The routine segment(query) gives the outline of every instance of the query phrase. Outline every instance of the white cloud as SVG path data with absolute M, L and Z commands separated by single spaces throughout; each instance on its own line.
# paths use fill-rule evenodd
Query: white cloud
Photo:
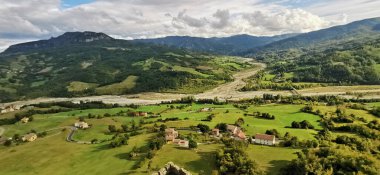
M 305 32 L 319 29 L 334 25 L 375 16 L 380 14 L 380 2 L 373 0 L 321 0 L 317 1 L 281 0 L 177 0 L 98 0 L 92 3 L 84 4 L 70 8 L 63 8 L 60 0 L 0 0 L 0 45 L 13 40 L 35 38 L 47 38 L 61 34 L 67 31 L 90 31 L 103 32 L 121 38 L 138 38 L 157 37 L 171 35 L 188 35 L 208 37 L 217 36 L 224 36 L 245 33 L 255 35 L 271 35 L 295 32 Z

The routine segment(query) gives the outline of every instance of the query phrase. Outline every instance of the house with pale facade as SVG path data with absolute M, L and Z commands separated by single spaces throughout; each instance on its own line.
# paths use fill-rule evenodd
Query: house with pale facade
M 273 135 L 261 134 L 257 134 L 256 133 L 255 138 L 254 142 L 257 144 L 268 145 L 275 145 L 276 143 L 275 136 Z
M 77 128 L 84 129 L 90 128 L 89 127 L 88 123 L 81 121 L 79 122 L 77 122 L 73 125 Z
M 37 134 L 33 133 L 31 133 L 24 135 L 22 138 L 21 137 L 22 141 L 27 142 L 25 141 L 29 142 L 32 142 L 36 140 L 37 138 Z
M 174 138 L 175 140 L 178 136 L 178 131 L 174 131 L 176 130 L 173 128 L 169 128 L 165 129 L 165 137 L 166 141 L 174 141 Z
M 216 137 L 219 137 L 220 135 L 220 130 L 216 128 L 214 129 L 212 129 L 212 135 Z
M 29 118 L 27 117 L 25 117 L 20 120 L 22 123 L 28 123 L 29 122 Z
M 179 145 L 181 147 L 189 148 L 189 141 L 187 140 L 175 139 L 174 138 L 173 143 Z

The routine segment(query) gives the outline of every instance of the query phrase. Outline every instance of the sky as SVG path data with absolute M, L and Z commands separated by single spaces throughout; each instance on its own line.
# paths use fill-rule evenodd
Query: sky
M 39 39 L 47 39 L 71 31 L 86 31 L 103 32 L 116 38 L 129 39 L 153 38 L 166 36 L 181 35 L 204 37 L 219 37 L 240 34 L 247 34 L 259 36 L 266 36 L 290 33 L 299 33 L 308 32 L 363 19 L 380 16 L 380 0 L 0 0 L 0 52 L 12 44 Z

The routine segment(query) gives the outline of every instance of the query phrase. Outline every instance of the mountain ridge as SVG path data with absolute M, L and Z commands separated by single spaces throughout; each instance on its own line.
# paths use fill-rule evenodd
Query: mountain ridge
M 113 40 L 115 39 L 103 33 L 99 32 L 100 33 L 94 32 L 86 31 L 84 32 L 65 32 L 64 34 L 60 35 L 57 37 L 53 37 L 49 39 L 43 40 L 34 41 L 23 43 L 13 45 L 6 49 L 2 54 L 8 54 L 12 53 L 25 52 L 33 50 L 52 48 L 61 47 L 66 45 L 83 43 L 88 42 L 98 41 L 105 40 Z
M 272 42 L 277 41 L 294 36 L 299 34 L 289 34 L 270 36 L 256 36 L 245 34 L 240 34 L 238 35 L 234 35 L 227 37 L 212 37 L 208 38 L 188 36 L 168 36 L 160 38 L 144 39 L 137 39 L 131 41 L 137 42 L 150 43 L 185 49 L 201 52 L 209 52 L 218 54 L 233 55 L 236 53 L 249 49 L 261 46 L 263 46 Z
M 349 40 L 362 38 L 367 37 L 371 37 L 374 35 L 380 35 L 380 17 L 375 18 L 371 18 L 353 22 L 343 25 L 334 26 L 329 28 L 319 30 L 306 33 L 300 34 L 296 36 L 274 42 L 264 46 L 247 50 L 244 55 L 260 52 L 266 52 L 276 50 L 284 50 L 289 49 L 296 48 L 300 49 L 315 46 L 322 46 L 334 42 L 338 44 L 345 41 Z

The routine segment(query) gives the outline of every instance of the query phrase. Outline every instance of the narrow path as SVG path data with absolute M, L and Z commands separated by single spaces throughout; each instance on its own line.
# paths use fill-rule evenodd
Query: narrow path
M 69 127 L 70 129 L 70 131 L 66 138 L 66 141 L 69 142 L 81 144 L 91 144 L 91 142 L 85 141 L 77 141 L 71 138 L 73 137 L 76 130 L 78 130 L 77 128 L 73 127 Z

